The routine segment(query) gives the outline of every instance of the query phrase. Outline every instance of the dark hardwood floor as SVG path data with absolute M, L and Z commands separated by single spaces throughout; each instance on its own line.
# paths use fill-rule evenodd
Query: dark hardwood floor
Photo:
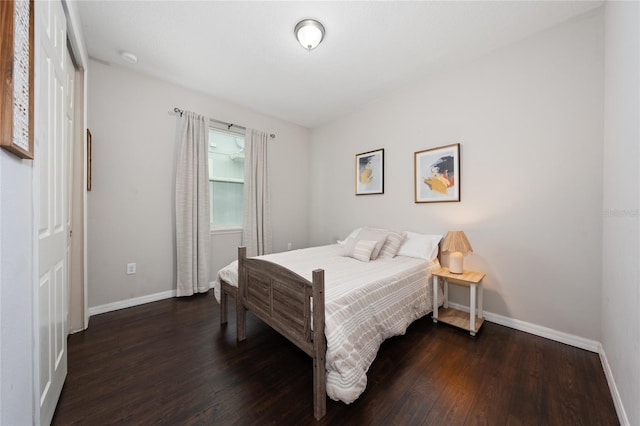
M 429 316 L 416 321 L 404 335 L 385 341 L 369 371 L 367 390 L 351 405 L 328 400 L 326 417 L 317 423 L 313 417 L 311 359 L 252 315 L 248 316 L 247 341 L 236 345 L 234 309 L 231 305 L 229 326 L 219 326 L 219 306 L 210 292 L 205 295 L 161 301 L 91 317 L 89 330 L 69 336 L 68 353 L 69 373 L 53 421 L 53 425 L 122 423 L 127 424 L 247 424 L 453 425 L 615 425 L 618 421 L 607 383 L 597 354 L 486 322 L 476 338 L 444 324 L 434 324 Z

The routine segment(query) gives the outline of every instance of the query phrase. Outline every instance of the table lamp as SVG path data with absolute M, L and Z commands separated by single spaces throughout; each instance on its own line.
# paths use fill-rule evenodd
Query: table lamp
M 446 236 L 442 244 L 441 251 L 450 253 L 449 262 L 449 272 L 456 274 L 463 274 L 463 256 L 467 253 L 474 252 L 466 236 L 463 231 L 449 231 Z

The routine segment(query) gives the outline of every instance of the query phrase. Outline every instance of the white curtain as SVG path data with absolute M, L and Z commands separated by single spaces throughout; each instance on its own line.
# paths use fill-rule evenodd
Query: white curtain
M 251 129 L 247 129 L 245 136 L 245 168 L 244 191 L 243 239 L 243 245 L 247 247 L 247 256 L 253 256 L 272 253 L 270 202 L 270 190 L 268 160 L 268 134 Z
M 189 296 L 195 294 L 209 291 L 210 239 L 209 193 L 208 156 L 208 119 L 192 112 L 185 111 L 178 119 L 177 146 L 178 144 L 175 197 L 177 258 L 177 296 Z

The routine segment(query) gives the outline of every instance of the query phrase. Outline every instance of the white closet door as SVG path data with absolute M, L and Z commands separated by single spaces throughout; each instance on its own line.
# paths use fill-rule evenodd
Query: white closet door
M 60 1 L 34 2 L 36 10 L 36 97 L 37 101 L 36 124 L 36 165 L 38 184 L 38 208 L 39 282 L 37 298 L 38 312 L 38 322 L 37 335 L 39 351 L 38 380 L 39 384 L 40 424 L 50 424 L 67 372 L 67 332 L 66 321 L 68 285 L 67 245 L 68 233 L 68 197 L 67 172 L 69 127 L 67 121 L 67 71 L 66 18 Z

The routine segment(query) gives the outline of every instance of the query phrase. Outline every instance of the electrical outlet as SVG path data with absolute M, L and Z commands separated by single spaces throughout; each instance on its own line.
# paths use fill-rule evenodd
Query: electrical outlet
M 127 266 L 127 272 L 125 272 L 129 275 L 134 274 L 136 274 L 136 263 L 128 263 Z
M 290 241 L 287 245 L 287 250 L 292 250 L 292 244 Z

